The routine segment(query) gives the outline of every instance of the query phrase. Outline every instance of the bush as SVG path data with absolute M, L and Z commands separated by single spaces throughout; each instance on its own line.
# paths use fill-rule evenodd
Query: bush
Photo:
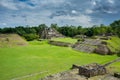
M 117 52 L 117 56 L 120 57 L 120 50 Z
M 81 40 L 81 42 L 85 41 L 85 40 L 81 38 L 76 41 L 80 42 Z
M 26 34 L 22 36 L 24 36 L 24 37 L 27 41 L 31 41 L 37 39 L 38 39 L 38 35 L 34 34 Z

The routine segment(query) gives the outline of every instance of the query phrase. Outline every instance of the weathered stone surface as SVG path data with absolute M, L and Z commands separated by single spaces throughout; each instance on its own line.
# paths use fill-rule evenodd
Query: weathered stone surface
M 120 80 L 120 79 L 115 77 L 110 74 L 103 75 L 91 77 L 90 78 L 86 78 L 86 77 L 78 74 L 78 70 L 77 69 L 73 69 L 73 70 L 63 72 L 52 75 L 46 77 L 42 79 L 39 80 Z
M 40 37 L 40 38 L 45 39 L 49 39 L 53 38 L 64 37 L 63 35 L 58 32 L 58 31 L 53 28 L 45 28 L 42 32 L 41 36 Z
M 85 40 L 81 42 L 82 41 L 75 43 L 72 47 L 72 48 L 79 51 L 91 53 L 94 52 L 94 51 L 96 47 L 96 45 L 101 44 L 101 41 L 96 39 L 85 39 Z
M 105 67 L 100 65 L 96 63 L 92 63 L 94 64 L 90 64 L 85 66 L 81 66 L 73 65 L 72 68 L 78 68 L 79 70 L 79 74 L 81 75 L 85 75 L 83 76 L 90 78 L 88 77 L 93 77 L 94 76 L 106 74 L 106 72 L 107 72 Z
M 94 45 L 95 46 L 101 44 L 101 40 L 95 39 L 85 39 L 85 41 L 81 43 L 84 43 L 82 44 Z
M 100 46 L 99 44 L 95 50 L 95 52 L 100 54 L 105 55 L 110 53 L 110 49 L 105 45 L 104 44 L 100 44 Z
M 93 52 L 95 48 L 93 47 L 95 46 L 91 46 L 83 44 L 75 44 L 77 45 L 73 45 L 73 49 L 84 52 L 88 52 L 89 53 Z
M 86 39 L 83 41 L 79 41 L 75 43 L 72 47 L 74 50 L 85 52 L 90 53 L 94 53 L 92 52 L 97 53 L 103 55 L 111 55 L 116 53 L 114 52 L 112 52 L 107 45 L 107 42 L 105 41 L 103 41 L 99 39 Z
M 78 68 L 79 69 L 79 73 L 80 75 L 84 75 L 84 76 L 89 78 L 90 77 L 101 75 L 103 75 L 107 73 L 107 71 L 105 67 L 113 63 L 118 62 L 120 61 L 120 58 L 118 58 L 114 60 L 107 63 L 103 65 L 100 65 L 96 63 L 89 64 L 84 66 L 78 66 L 74 64 L 73 66 L 72 64 L 72 69 Z M 119 78 L 120 77 L 120 73 L 116 73 L 113 75 Z

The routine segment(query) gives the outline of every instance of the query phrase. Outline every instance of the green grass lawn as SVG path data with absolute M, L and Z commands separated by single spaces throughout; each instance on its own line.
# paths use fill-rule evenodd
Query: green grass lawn
M 62 47 L 54 46 L 47 44 L 47 41 L 40 42 L 36 41 L 31 41 L 33 42 L 28 42 L 31 44 L 28 46 L 19 47 L 7 48 L 0 48 L 0 80 L 10 80 L 14 78 L 21 77 L 29 74 L 33 74 L 35 73 L 48 71 L 42 74 L 32 76 L 28 78 L 20 79 L 23 80 L 39 80 L 40 78 L 50 74 L 53 74 L 59 72 L 68 70 L 72 65 L 73 64 L 84 65 L 90 63 L 97 62 L 101 64 L 103 64 L 116 58 L 118 57 L 115 55 L 111 56 L 107 55 L 105 56 L 94 54 L 89 54 L 75 51 L 70 48 L 66 47 Z M 113 71 L 119 71 L 120 73 L 120 63 L 115 63 L 110 66 L 114 67 Z
M 77 39 L 75 39 L 67 37 L 68 38 L 54 38 L 51 40 L 58 41 L 64 42 L 73 43 L 77 42 Z

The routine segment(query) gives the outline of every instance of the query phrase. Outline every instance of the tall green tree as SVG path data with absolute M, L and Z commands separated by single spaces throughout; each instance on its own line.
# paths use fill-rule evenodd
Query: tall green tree
M 114 33 L 120 37 L 120 20 L 117 20 L 112 23 L 110 25 L 113 31 L 113 33 Z

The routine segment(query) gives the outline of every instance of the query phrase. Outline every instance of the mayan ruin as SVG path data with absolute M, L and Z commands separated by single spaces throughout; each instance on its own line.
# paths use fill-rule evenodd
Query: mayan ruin
M 45 28 L 42 32 L 41 37 L 39 38 L 43 39 L 47 39 L 56 38 L 60 38 L 65 37 L 63 35 L 53 28 Z

